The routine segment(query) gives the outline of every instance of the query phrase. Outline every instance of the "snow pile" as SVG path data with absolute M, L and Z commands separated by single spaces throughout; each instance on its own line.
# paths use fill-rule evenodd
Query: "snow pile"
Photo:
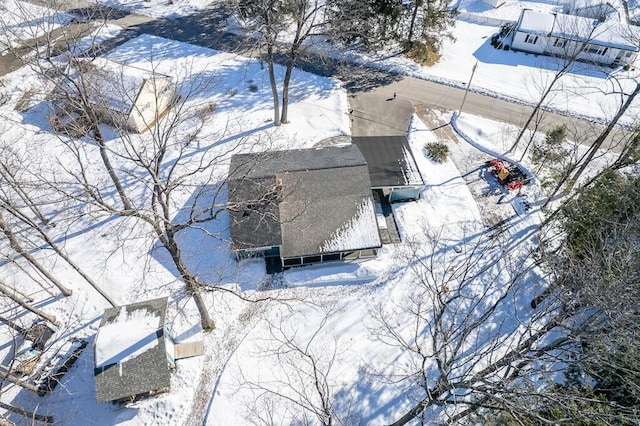
M 481 216 L 473 197 L 455 164 L 449 159 L 442 163 L 436 163 L 430 160 L 424 153 L 426 144 L 435 141 L 435 137 L 418 117 L 414 115 L 411 121 L 408 139 L 410 146 L 414 153 L 423 153 L 415 157 L 425 183 L 425 188 L 421 194 L 421 202 L 423 199 L 424 218 L 431 228 L 436 229 L 444 225 L 462 222 L 472 222 L 481 223 Z M 407 207 L 401 205 L 397 209 L 394 204 L 394 212 L 402 216 Z M 408 231 L 400 230 L 403 235 Z
M 494 8 L 481 0 L 460 0 L 457 9 L 463 16 L 478 17 L 478 18 L 485 17 L 514 21 L 518 19 L 523 9 L 533 8 L 537 10 L 551 13 L 562 12 L 563 8 L 555 2 L 550 2 L 546 3 L 509 0 L 498 2 L 498 7 Z
M 402 168 L 406 185 L 421 185 L 423 182 L 422 176 L 420 174 L 419 170 L 418 170 L 413 157 L 410 151 L 403 147 L 403 156 L 405 167 Z
M 117 363 L 121 364 L 157 346 L 158 342 L 156 333 L 160 327 L 160 317 L 143 309 L 137 309 L 131 312 L 127 312 L 126 306 L 122 306 L 116 320 L 101 327 L 95 342 L 95 368 L 104 367 Z
M 377 247 L 381 245 L 378 231 L 377 222 L 374 205 L 370 198 L 364 198 L 358 207 L 355 216 L 348 222 L 339 229 L 333 233 L 329 240 L 325 241 L 322 245 L 320 251 L 324 253 L 329 252 L 334 252 L 371 247 Z
M 306 287 L 335 285 L 358 284 L 363 284 L 375 281 L 377 277 L 375 273 L 369 268 L 367 262 L 349 262 L 348 264 L 340 262 L 334 262 L 320 265 L 313 265 L 302 268 L 293 268 L 284 272 L 284 281 L 288 287 L 297 287 L 302 286 Z

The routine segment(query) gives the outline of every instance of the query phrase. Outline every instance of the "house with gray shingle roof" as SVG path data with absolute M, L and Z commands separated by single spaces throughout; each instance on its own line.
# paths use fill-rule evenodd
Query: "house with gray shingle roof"
M 374 256 L 381 245 L 371 189 L 367 164 L 359 149 L 354 145 L 278 151 L 234 155 L 231 160 L 228 184 L 228 199 L 232 248 L 237 258 L 259 255 L 278 260 L 283 267 L 310 264 L 333 260 L 352 259 Z
M 142 396 L 146 396 L 168 391 L 170 387 L 170 374 L 175 365 L 173 339 L 165 322 L 168 297 L 160 298 L 108 309 L 104 312 L 94 344 L 95 365 L 94 369 L 96 400 L 100 402 L 132 400 Z

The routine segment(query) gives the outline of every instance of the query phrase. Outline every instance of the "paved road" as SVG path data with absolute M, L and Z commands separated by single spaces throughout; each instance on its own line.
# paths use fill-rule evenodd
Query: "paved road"
M 395 115 L 385 113 L 385 109 L 378 106 L 395 93 L 398 101 L 407 101 L 414 105 L 419 105 L 424 108 L 451 111 L 455 111 L 460 108 L 465 90 L 415 78 L 406 76 L 402 76 L 394 80 L 370 89 L 364 92 L 351 90 L 349 99 L 354 111 L 366 111 L 371 127 L 373 120 L 378 120 L 378 124 L 383 131 L 387 128 L 389 119 Z M 500 122 L 509 123 L 519 127 L 523 126 L 533 109 L 528 106 L 499 99 L 469 91 L 463 109 L 463 114 L 472 114 Z M 545 111 L 541 113 L 539 128 L 543 133 L 560 124 L 566 124 L 570 139 L 583 143 L 588 143 L 604 130 L 603 126 L 583 119 L 565 116 Z M 620 129 L 615 129 L 607 140 L 610 147 L 612 140 L 616 140 L 623 136 L 628 136 L 628 133 Z
M 343 62 L 335 59 L 325 58 L 321 61 L 315 56 L 301 57 L 297 66 L 311 72 L 340 78 L 348 89 L 353 115 L 355 133 L 363 135 L 372 134 L 396 134 L 405 124 L 409 104 L 452 111 L 459 109 L 464 95 L 463 89 Z M 173 20 L 155 19 L 104 7 L 99 9 L 83 0 L 71 0 L 65 3 L 67 11 L 86 19 L 107 14 L 108 22 L 136 32 L 159 36 L 219 50 L 237 52 L 247 55 L 255 55 L 243 38 L 224 32 L 226 15 L 223 8 L 213 6 L 196 14 Z M 464 113 L 476 115 L 517 126 L 523 125 L 533 108 L 469 91 L 464 107 Z M 581 119 L 543 112 L 540 129 L 544 131 L 563 122 L 567 126 L 571 139 L 578 141 L 589 141 L 602 130 L 602 126 Z M 389 101 L 395 92 L 397 96 L 395 100 Z

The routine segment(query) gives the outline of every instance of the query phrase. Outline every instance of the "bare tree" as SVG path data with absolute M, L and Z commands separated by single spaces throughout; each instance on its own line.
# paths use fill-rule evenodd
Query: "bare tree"
M 509 151 L 512 152 L 517 149 L 523 136 L 531 124 L 541 112 L 553 95 L 567 90 L 561 83 L 567 76 L 580 70 L 582 61 L 586 61 L 588 57 L 584 52 L 589 47 L 589 43 L 597 36 L 598 27 L 590 24 L 586 25 L 584 20 L 578 16 L 573 19 L 566 19 L 558 22 L 560 26 L 556 31 L 568 34 L 575 34 L 575 38 L 550 37 L 540 40 L 536 37 L 536 42 L 547 43 L 545 49 L 549 63 L 553 68 L 553 74 L 544 74 L 540 87 L 541 95 L 531 113 L 525 121 Z M 586 62 L 581 67 L 597 68 L 598 64 Z
M 376 373 L 391 383 L 402 384 L 410 407 L 393 425 L 403 425 L 417 418 L 428 424 L 438 421 L 458 422 L 480 409 L 503 411 L 517 410 L 517 405 L 508 397 L 532 393 L 530 385 L 551 379 L 557 371 L 553 368 L 574 346 L 574 339 L 567 330 L 575 330 L 574 311 L 548 300 L 544 309 L 532 310 L 529 305 L 530 284 L 545 280 L 544 276 L 532 260 L 533 251 L 525 243 L 511 241 L 499 232 L 462 236 L 463 245 L 453 251 L 450 231 L 426 232 L 428 239 L 411 245 L 406 260 L 410 266 L 416 287 L 390 307 L 379 305 L 373 313 L 376 320 L 371 330 L 375 337 L 399 353 L 392 364 Z M 539 394 L 545 395 L 546 388 L 538 386 Z M 526 408 L 518 412 L 530 415 Z
M 60 37 L 69 41 L 70 51 L 59 58 L 46 54 L 52 49 L 38 49 L 35 56 L 24 60 L 41 78 L 42 92 L 46 95 L 52 129 L 63 143 L 68 155 L 60 162 L 56 171 L 43 171 L 39 184 L 58 194 L 58 198 L 88 213 L 134 219 L 148 228 L 168 253 L 188 293 L 195 300 L 205 331 L 215 327 L 200 291 L 201 284 L 186 262 L 178 235 L 186 229 L 193 228 L 206 232 L 202 225 L 216 218 L 226 207 L 221 192 L 225 166 L 231 153 L 241 149 L 243 138 L 214 150 L 207 148 L 199 150 L 194 145 L 204 124 L 216 107 L 206 99 L 194 100 L 213 83 L 207 79 L 191 74 L 172 76 L 174 93 L 167 111 L 167 85 L 160 85 L 162 75 L 156 69 L 159 62 L 149 53 L 150 67 L 145 70 L 147 79 L 152 82 L 147 94 L 147 104 L 134 106 L 133 111 L 143 116 L 143 127 L 148 129 L 140 134 L 134 133 L 120 111 L 111 104 L 113 98 L 130 103 L 133 95 L 122 64 L 114 70 L 107 67 L 103 59 L 87 56 L 82 52 L 99 50 L 95 34 L 84 40 L 82 49 L 72 43 L 73 35 L 65 33 L 63 28 Z M 182 208 L 179 201 L 185 191 L 191 191 L 193 204 Z M 49 46 L 53 41 L 45 38 L 38 41 Z M 182 219 L 176 221 L 177 211 L 183 211 Z M 150 115 L 143 114 L 146 107 L 154 112 Z M 48 242 L 52 240 L 41 234 Z
M 326 14 L 327 2 L 315 0 L 280 0 L 254 1 L 237 0 L 232 6 L 238 14 L 241 23 L 244 29 L 256 35 L 260 44 L 266 51 L 266 57 L 274 108 L 274 125 L 278 126 L 282 123 L 288 123 L 289 92 L 294 65 L 299 57 L 306 48 L 306 43 L 314 37 L 324 33 L 326 24 Z M 285 50 L 285 72 L 282 84 L 282 109 L 280 114 L 280 103 L 278 85 L 274 67 L 276 56 L 280 50 Z
M 49 230 L 55 228 L 42 210 L 43 206 L 59 204 L 60 200 L 53 193 L 42 194 L 40 190 L 42 186 L 37 184 L 37 180 L 30 179 L 26 171 L 29 167 L 29 162 L 21 160 L 19 155 L 9 146 L 2 146 L 0 158 L 0 204 L 8 216 L 0 215 L 0 227 L 18 256 L 23 257 L 31 264 L 46 278 L 60 288 L 61 284 L 33 257 L 29 251 L 36 251 L 47 247 L 51 249 L 70 266 L 90 285 L 113 306 L 117 305 L 115 301 L 77 264 L 55 240 Z M 69 290 L 64 287 L 65 292 Z
M 261 363 L 272 365 L 269 375 L 255 378 L 253 374 L 248 376 L 242 373 L 241 388 L 250 391 L 251 396 L 247 406 L 247 419 L 255 424 L 266 425 L 275 425 L 290 421 L 306 425 L 316 424 L 329 425 L 351 424 L 350 413 L 337 409 L 335 398 L 340 387 L 333 371 L 335 365 L 340 359 L 340 345 L 337 336 L 330 337 L 327 342 L 328 323 L 333 317 L 335 306 L 322 307 L 321 320 L 312 328 L 308 328 L 308 318 L 300 312 L 294 312 L 290 315 L 280 316 L 274 320 L 264 319 L 269 334 L 260 343 L 259 358 Z

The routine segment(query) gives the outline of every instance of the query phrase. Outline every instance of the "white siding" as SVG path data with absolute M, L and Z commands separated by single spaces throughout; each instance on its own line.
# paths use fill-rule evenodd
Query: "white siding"
M 546 40 L 545 36 L 525 33 L 523 32 L 515 32 L 512 43 L 512 48 L 518 50 L 534 53 L 541 54 L 544 52 L 546 44 Z M 533 40 L 536 43 L 532 43 Z
M 131 130 L 138 132 L 143 132 L 150 126 L 166 111 L 175 95 L 174 88 L 169 78 L 159 77 L 146 79 L 140 90 L 133 106 L 129 114 L 127 125 Z

